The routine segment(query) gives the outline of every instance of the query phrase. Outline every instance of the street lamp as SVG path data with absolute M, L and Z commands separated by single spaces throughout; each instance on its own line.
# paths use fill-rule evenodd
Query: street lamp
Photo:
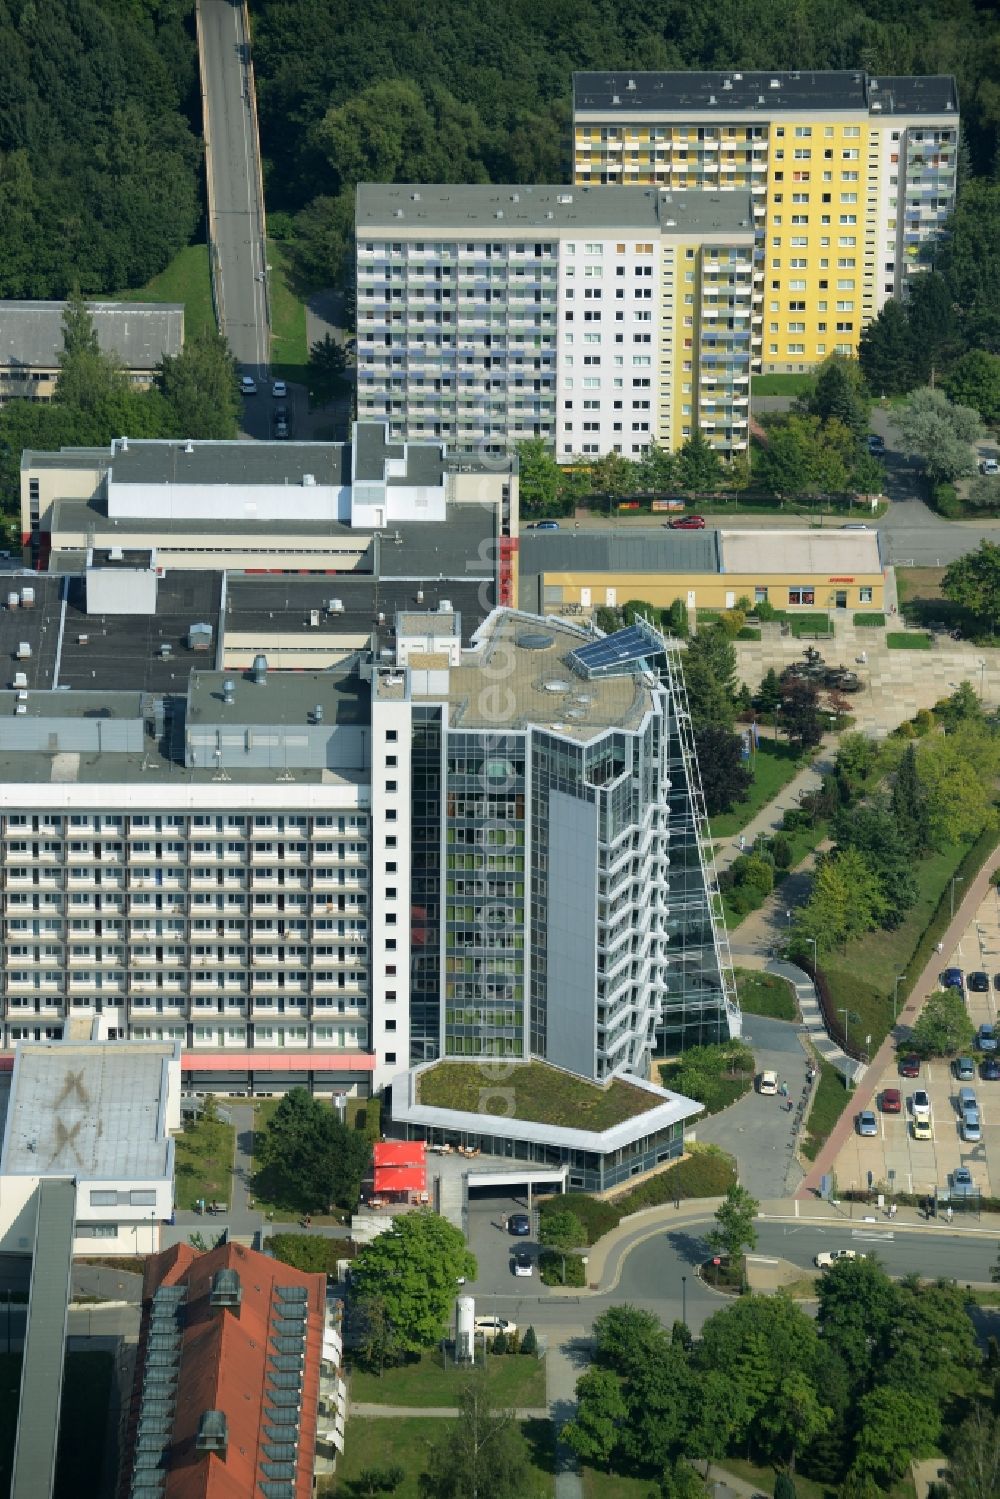
M 852 1011 L 846 1007 L 837 1009 L 837 1014 L 843 1014 L 845 1018 L 844 1034 L 845 1042 L 845 1051 L 849 1043 L 849 1023 L 851 1018 L 855 1018 Z
M 954 919 L 955 909 L 955 887 L 956 883 L 963 883 L 965 878 L 957 875 L 952 877 L 951 882 L 950 911 L 951 918 Z
M 898 986 L 900 982 L 906 980 L 907 974 L 896 974 L 894 982 L 894 1025 L 896 1021 L 898 1013 Z

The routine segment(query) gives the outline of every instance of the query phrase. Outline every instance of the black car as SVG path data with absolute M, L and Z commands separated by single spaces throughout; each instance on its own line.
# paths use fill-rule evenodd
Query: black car
M 989 992 L 990 986 L 990 982 L 988 974 L 982 971 L 973 971 L 968 974 L 967 981 L 967 987 L 970 992 L 977 993 L 985 993 Z
M 517 1213 L 510 1216 L 508 1220 L 508 1230 L 511 1235 L 516 1236 L 528 1236 L 531 1231 L 531 1225 L 529 1215 L 522 1213 Z
M 1000 1059 L 996 1056 L 991 1056 L 984 1059 L 981 1068 L 981 1076 L 983 1080 L 1000 1081 Z
M 882 455 L 885 450 L 885 443 L 883 438 L 878 433 L 869 433 L 867 439 L 869 451 L 872 455 Z

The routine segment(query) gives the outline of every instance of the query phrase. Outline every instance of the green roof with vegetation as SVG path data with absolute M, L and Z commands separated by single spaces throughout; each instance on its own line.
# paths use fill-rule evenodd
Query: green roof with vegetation
M 420 1105 L 488 1115 L 492 1114 L 554 1126 L 601 1132 L 659 1106 L 665 1100 L 620 1078 L 601 1086 L 546 1064 L 536 1061 L 512 1064 L 498 1082 L 496 1064 L 441 1062 L 419 1075 L 417 1100 Z

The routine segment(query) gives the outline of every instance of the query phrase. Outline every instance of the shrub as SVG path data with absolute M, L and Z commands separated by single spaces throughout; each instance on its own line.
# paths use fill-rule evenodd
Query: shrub
M 558 1286 L 583 1287 L 586 1283 L 586 1268 L 581 1257 L 575 1253 L 569 1252 L 564 1255 L 557 1251 L 542 1251 L 539 1260 L 539 1272 L 543 1285 Z M 563 1276 L 563 1263 L 565 1259 L 565 1280 Z
M 537 1356 L 537 1336 L 533 1327 L 530 1324 L 526 1329 L 521 1343 L 520 1350 L 521 1354 Z
M 493 1339 L 492 1350 L 493 1354 L 506 1354 L 508 1351 L 508 1341 L 507 1336 L 502 1327 Z
M 791 867 L 792 853 L 792 847 L 790 841 L 781 834 L 777 834 L 770 841 L 769 850 L 777 870 L 786 871 Z
M 393 1493 L 403 1481 L 406 1475 L 405 1470 L 401 1465 L 395 1464 L 384 1468 L 375 1467 L 363 1469 L 359 1474 L 357 1481 L 357 1492 L 365 1496 L 373 1496 L 384 1493 Z
M 664 1172 L 649 1178 L 615 1201 L 621 1216 L 680 1199 L 723 1196 L 736 1181 L 736 1172 L 732 1159 L 715 1146 L 695 1148 L 690 1155 Z
M 544 1218 L 550 1214 L 571 1211 L 585 1230 L 585 1243 L 591 1245 L 617 1225 L 620 1215 L 613 1205 L 581 1192 L 575 1192 L 548 1198 L 540 1207 L 540 1217 Z
M 603 606 L 598 606 L 595 611 L 595 622 L 600 630 L 606 634 L 611 634 L 621 627 L 621 617 L 616 609 Z
M 962 513 L 962 506 L 955 485 L 946 481 L 933 486 L 932 497 L 934 507 L 939 514 L 947 518 L 959 518 Z
M 779 617 L 779 611 L 770 603 L 766 600 L 758 601 L 754 606 L 753 612 L 760 623 L 770 622 Z
M 762 637 L 761 629 L 745 626 L 738 631 L 736 638 L 739 640 L 750 641 L 760 641 Z
M 796 1491 L 793 1479 L 787 1473 L 779 1473 L 776 1478 L 774 1488 L 774 1499 L 796 1499 Z

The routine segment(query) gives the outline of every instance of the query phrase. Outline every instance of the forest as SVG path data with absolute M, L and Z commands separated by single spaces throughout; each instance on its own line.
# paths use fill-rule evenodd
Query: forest
M 568 179 L 572 71 L 589 69 L 842 68 L 862 66 L 879 73 L 954 73 L 958 78 L 969 168 L 982 177 L 996 172 L 1000 107 L 1000 13 L 992 0 L 646 0 L 519 0 L 483 9 L 455 0 L 250 0 L 271 231 L 291 237 L 304 280 L 329 279 L 330 264 L 342 265 L 353 217 L 353 188 L 357 181 L 559 181 Z
M 200 115 L 191 0 L 0 0 L 0 222 L 3 226 L 3 252 L 0 256 L 0 298 L 62 298 L 76 285 L 88 296 L 142 285 L 163 267 L 193 236 L 202 216 L 200 185 Z

